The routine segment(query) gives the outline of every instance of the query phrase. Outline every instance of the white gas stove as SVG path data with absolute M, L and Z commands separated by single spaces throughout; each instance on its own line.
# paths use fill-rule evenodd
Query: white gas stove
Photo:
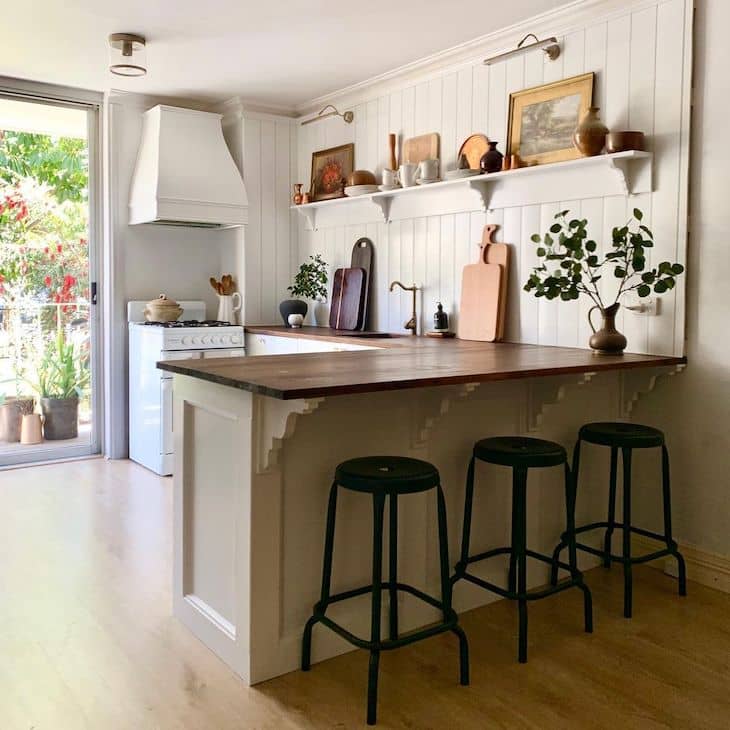
M 174 322 L 146 322 L 144 316 L 145 302 L 129 301 L 128 306 L 129 336 L 129 454 L 131 459 L 162 475 L 172 474 L 173 451 L 172 374 L 158 369 L 156 365 L 158 361 L 220 357 L 240 357 L 245 355 L 243 327 L 224 322 L 205 320 L 205 304 L 201 301 L 186 301 L 178 302 L 183 311 L 179 320 Z

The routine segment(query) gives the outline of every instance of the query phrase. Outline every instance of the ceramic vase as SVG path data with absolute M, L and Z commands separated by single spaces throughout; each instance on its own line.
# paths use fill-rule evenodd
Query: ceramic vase
M 316 326 L 325 327 L 329 327 L 330 305 L 325 301 L 316 301 L 312 307 L 314 321 Z
M 496 149 L 497 142 L 489 141 L 489 150 L 484 154 L 480 160 L 480 169 L 482 173 L 492 173 L 501 171 L 503 162 L 503 154 Z
M 293 204 L 298 205 L 302 204 L 303 197 L 302 190 L 303 184 L 299 183 L 293 185 L 294 190 L 293 199 Z
M 627 344 L 627 340 L 625 336 L 616 329 L 615 322 L 616 315 L 620 307 L 620 303 L 616 303 L 608 307 L 602 308 L 596 305 L 589 310 L 588 315 L 589 323 L 593 332 L 589 342 L 590 347 L 593 349 L 595 354 L 608 354 L 613 355 L 622 354 Z M 594 310 L 599 310 L 602 318 L 601 328 L 596 329 L 591 318 L 591 316 Z
M 576 128 L 573 137 L 574 144 L 583 156 L 594 156 L 601 153 L 605 145 L 608 128 L 599 120 L 599 107 L 589 107 Z
M 233 325 L 237 324 L 237 314 L 241 311 L 242 305 L 242 301 L 241 296 L 237 291 L 230 295 L 218 295 L 219 302 L 217 318 L 220 321 L 228 322 Z

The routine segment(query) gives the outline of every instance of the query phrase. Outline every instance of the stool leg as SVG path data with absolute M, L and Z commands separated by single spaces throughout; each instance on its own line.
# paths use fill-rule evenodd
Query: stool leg
M 319 620 L 319 613 L 323 614 L 326 610 L 330 593 L 335 525 L 337 494 L 338 484 L 333 482 L 330 490 L 326 523 L 324 554 L 321 591 L 319 604 L 315 608 L 314 613 L 306 623 L 303 636 L 302 659 L 302 671 L 309 671 L 311 664 L 311 647 L 312 629 Z
M 608 509 L 608 524 L 604 539 L 604 551 L 603 564 L 605 568 L 610 568 L 611 564 L 611 557 L 612 539 L 615 523 L 615 509 L 617 485 L 617 471 L 618 451 L 618 447 L 611 447 L 610 462 L 609 492 Z
M 575 528 L 575 504 L 576 500 L 575 475 L 570 469 L 566 461 L 564 468 L 565 493 L 566 507 L 566 526 L 569 554 L 569 564 L 571 568 L 571 577 L 575 578 L 578 570 L 577 563 L 577 554 Z
M 441 586 L 444 622 L 450 620 L 451 604 L 451 586 L 449 572 L 448 539 L 445 500 L 442 488 L 439 483 L 436 488 L 437 490 L 437 509 L 439 552 Z
M 513 543 L 517 556 L 517 585 L 519 620 L 518 659 L 520 663 L 527 663 L 527 601 L 525 595 L 527 591 L 526 548 L 526 494 L 527 468 L 514 468 L 513 473 L 513 488 L 517 493 L 517 504 L 518 508 L 517 531 L 516 537 L 513 537 Z
M 460 560 L 456 566 L 454 580 L 458 580 L 466 571 L 469 554 L 471 525 L 473 501 L 475 464 L 475 458 L 473 455 L 469 464 L 466 481 L 465 502 L 463 521 L 461 551 Z
M 683 596 L 687 596 L 686 581 L 686 570 L 684 558 L 680 553 L 673 539 L 672 531 L 671 508 L 670 472 L 668 451 L 666 445 L 662 444 L 662 472 L 663 494 L 664 528 L 665 538 L 667 546 L 672 552 L 678 563 L 678 573 L 679 595 Z
M 376 721 L 378 673 L 380 650 L 381 609 L 382 603 L 382 564 L 383 530 L 385 494 L 373 494 L 373 545 L 372 578 L 371 633 L 371 642 L 368 677 L 367 704 L 367 724 L 374 725 Z
M 398 527 L 398 510 L 397 493 L 391 493 L 389 503 L 389 580 L 390 584 L 389 595 L 389 637 L 392 641 L 398 638 L 398 596 L 396 584 L 397 582 L 397 549 Z
M 562 551 L 569 543 L 569 536 L 567 530 L 561 536 L 560 540 L 553 552 L 552 559 L 550 582 L 552 586 L 557 585 L 559 567 L 558 562 Z M 577 493 L 580 457 L 580 452 L 581 442 L 579 438 L 574 446 L 572 463 L 573 497 L 573 502 L 574 510 L 577 500 Z M 566 501 L 566 509 L 567 507 L 567 499 Z
M 517 570 L 516 562 L 517 558 L 515 541 L 519 531 L 518 523 L 519 519 L 518 490 L 513 488 L 512 493 L 512 511 L 511 534 L 512 545 L 509 559 L 508 582 L 508 590 L 514 594 L 517 590 Z
M 631 462 L 632 452 L 630 448 L 622 448 L 623 476 L 623 559 L 624 585 L 624 615 L 627 619 L 632 617 L 632 575 L 631 552 Z

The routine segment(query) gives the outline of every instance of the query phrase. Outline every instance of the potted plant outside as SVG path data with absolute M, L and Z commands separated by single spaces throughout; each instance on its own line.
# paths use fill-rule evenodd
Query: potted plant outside
M 285 300 L 280 303 L 279 309 L 285 325 L 290 326 L 288 320 L 290 314 L 300 314 L 305 317 L 308 310 L 307 302 L 297 297 L 302 297 L 313 300 L 317 303 L 314 308 L 316 322 L 320 324 L 322 315 L 317 313 L 317 304 L 327 301 L 327 263 L 322 259 L 320 254 L 310 255 L 309 260 L 301 265 L 294 279 L 293 284 L 287 288 L 294 298 Z
M 35 400 L 33 396 L 7 396 L 0 393 L 0 441 L 9 442 L 19 442 L 20 440 L 22 417 L 34 412 Z
M 41 411 L 44 417 L 44 437 L 48 440 L 58 440 L 75 438 L 78 434 L 78 414 L 79 398 L 90 383 L 90 375 L 87 358 L 82 355 L 80 348 L 72 342 L 67 342 L 61 330 L 53 341 L 49 342 L 37 369 L 37 382 L 36 389 L 40 398 Z
M 620 306 L 620 298 L 628 292 L 635 292 L 641 299 L 653 293 L 660 296 L 676 286 L 676 278 L 685 270 L 681 264 L 664 261 L 652 268 L 647 268 L 646 252 L 654 246 L 652 231 L 642 223 L 643 213 L 636 207 L 631 218 L 623 227 L 614 227 L 612 233 L 612 247 L 601 259 L 597 253 L 598 245 L 594 240 L 588 239 L 586 219 L 568 219 L 568 209 L 555 215 L 556 221 L 544 235 L 534 234 L 530 239 L 538 245 L 537 255 L 543 261 L 532 271 L 523 289 L 550 300 L 558 298 L 564 301 L 576 300 L 582 295 L 588 296 L 594 303 L 588 314 L 589 323 L 593 332 L 588 345 L 598 354 L 621 354 L 627 345 L 626 337 L 615 329 L 615 318 Z M 612 266 L 613 277 L 619 282 L 613 300 L 605 299 L 597 284 Z M 596 330 L 590 315 L 598 309 L 602 318 L 602 326 Z

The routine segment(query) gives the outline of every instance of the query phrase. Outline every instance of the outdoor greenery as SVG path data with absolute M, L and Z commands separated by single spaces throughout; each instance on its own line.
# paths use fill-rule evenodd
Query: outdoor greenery
M 41 398 L 65 399 L 82 396 L 89 384 L 90 375 L 88 365 L 88 351 L 84 352 L 82 346 L 66 338 L 64 331 L 60 329 L 55 338 L 47 340 L 42 356 L 36 366 L 36 382 L 29 383 Z
M 295 276 L 293 286 L 288 287 L 288 291 L 295 297 L 303 297 L 323 301 L 327 299 L 327 264 L 318 253 L 317 255 L 309 257 L 310 262 L 306 262 L 301 265 L 298 272 Z
M 560 297 L 564 301 L 576 300 L 583 293 L 602 309 L 616 303 L 625 292 L 634 291 L 640 297 L 646 297 L 653 293 L 660 295 L 674 288 L 677 278 L 685 270 L 681 264 L 664 261 L 648 269 L 647 256 L 654 243 L 652 231 L 643 223 L 643 212 L 635 207 L 632 218 L 623 226 L 613 228 L 611 249 L 601 259 L 596 241 L 588 238 L 586 219 L 568 219 L 569 209 L 555 215 L 556 221 L 544 235 L 534 234 L 530 239 L 538 245 L 537 255 L 543 261 L 532 271 L 523 289 L 550 300 Z M 605 292 L 601 293 L 598 282 L 608 273 L 612 273 L 618 284 L 612 301 L 604 303 Z

